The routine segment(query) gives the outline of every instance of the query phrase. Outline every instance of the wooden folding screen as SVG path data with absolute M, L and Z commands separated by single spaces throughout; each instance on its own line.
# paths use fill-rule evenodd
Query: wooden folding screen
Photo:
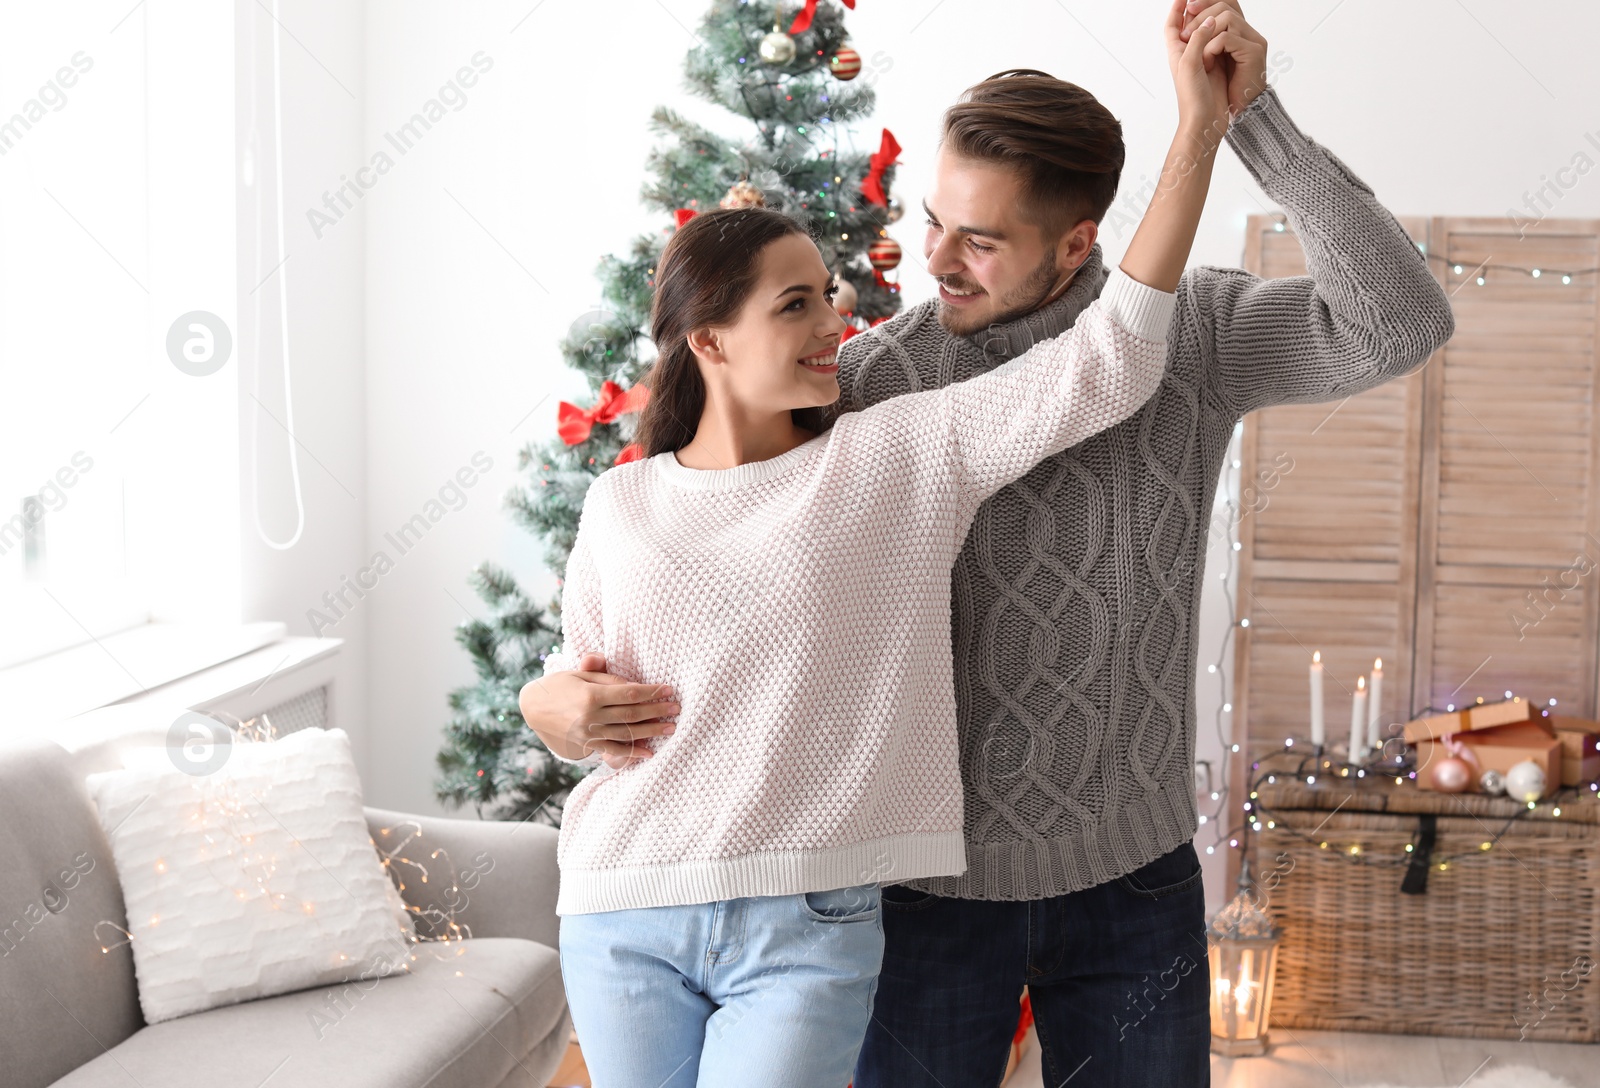
M 1329 742 L 1347 738 L 1352 688 L 1379 656 L 1384 662 L 1383 721 L 1400 723 L 1426 707 L 1501 697 L 1508 690 L 1594 717 L 1600 692 L 1600 505 L 1597 501 L 1597 275 L 1590 271 L 1563 284 L 1561 272 L 1600 267 L 1600 221 L 1549 220 L 1531 226 L 1506 219 L 1402 219 L 1451 297 L 1458 324 L 1454 339 L 1417 372 L 1342 402 L 1272 407 L 1247 416 L 1243 432 L 1238 617 L 1250 623 L 1236 630 L 1233 735 L 1244 756 L 1281 748 L 1285 737 L 1309 734 L 1308 667 L 1314 650 L 1323 653 Z M 1301 274 L 1306 270 L 1296 237 L 1272 216 L 1249 220 L 1244 266 L 1266 278 Z

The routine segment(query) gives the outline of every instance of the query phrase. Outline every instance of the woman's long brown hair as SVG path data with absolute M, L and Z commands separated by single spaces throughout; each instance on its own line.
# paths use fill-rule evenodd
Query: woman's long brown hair
M 784 213 L 763 206 L 701 212 L 679 228 L 666 246 L 657 267 L 651 314 L 651 334 L 659 355 L 641 381 L 651 389 L 648 403 L 641 413 L 634 436 L 645 457 L 684 448 L 694 436 L 705 406 L 706 392 L 695 355 L 686 342 L 689 332 L 706 327 L 725 327 L 734 323 L 759 278 L 759 255 L 768 244 L 793 233 L 811 237 L 805 227 Z M 821 430 L 820 408 L 794 409 L 795 423 L 812 430 Z

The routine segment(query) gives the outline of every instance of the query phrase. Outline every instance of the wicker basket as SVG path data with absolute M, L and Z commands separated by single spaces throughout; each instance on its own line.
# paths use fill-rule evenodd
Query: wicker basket
M 1574 796 L 1558 819 L 1547 804 L 1536 813 L 1505 799 L 1423 793 L 1418 790 L 1294 786 L 1262 787 L 1253 865 L 1266 908 L 1283 930 L 1271 1018 L 1273 1026 L 1586 1042 L 1600 1039 L 1600 803 Z M 1436 826 L 1425 894 L 1401 894 L 1400 885 L 1420 843 L 1424 815 Z

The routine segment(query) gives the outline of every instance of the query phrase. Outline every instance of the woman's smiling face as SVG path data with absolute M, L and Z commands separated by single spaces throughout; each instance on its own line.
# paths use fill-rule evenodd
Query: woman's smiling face
M 689 342 L 703 363 L 718 364 L 701 367 L 708 384 L 717 383 L 734 402 L 760 412 L 828 405 L 838 398 L 836 351 L 846 324 L 831 305 L 837 289 L 816 245 L 804 234 L 788 234 L 766 245 L 760 254 L 758 279 L 731 327 L 693 332 Z

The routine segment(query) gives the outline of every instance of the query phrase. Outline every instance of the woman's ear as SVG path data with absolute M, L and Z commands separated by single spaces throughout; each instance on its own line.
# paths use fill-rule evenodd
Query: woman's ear
M 691 331 L 687 337 L 688 345 L 696 357 L 708 363 L 723 363 L 727 361 L 719 334 L 709 327 Z

